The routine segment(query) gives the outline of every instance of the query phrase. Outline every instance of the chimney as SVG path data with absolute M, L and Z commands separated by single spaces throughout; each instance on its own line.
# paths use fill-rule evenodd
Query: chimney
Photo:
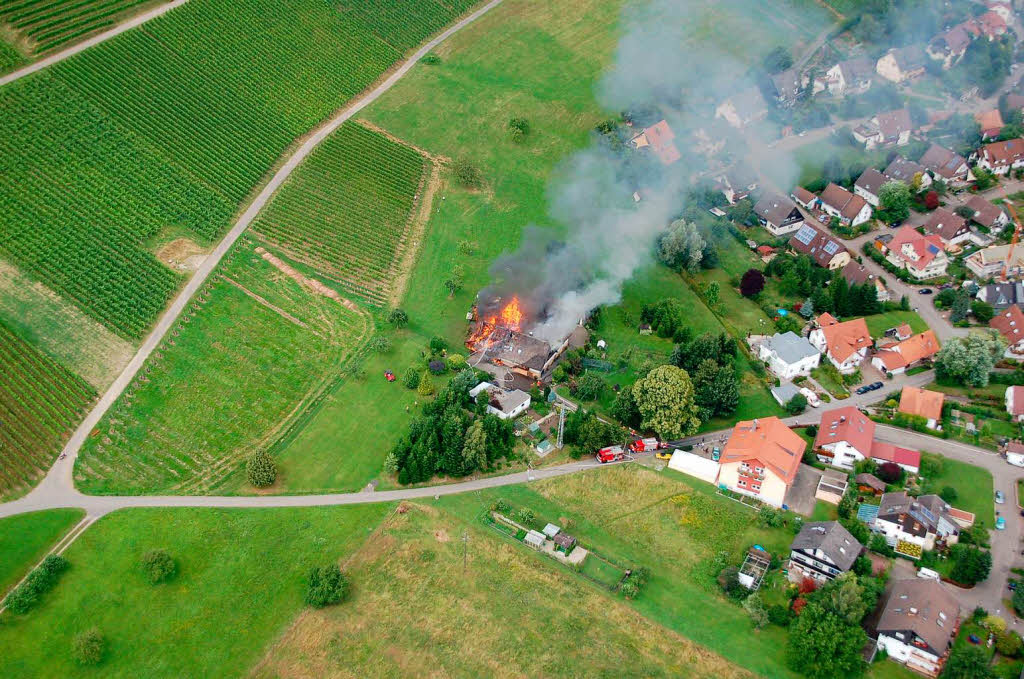
M 756 418 L 754 418 L 752 422 L 753 428 L 756 431 L 758 427 L 758 419 Z

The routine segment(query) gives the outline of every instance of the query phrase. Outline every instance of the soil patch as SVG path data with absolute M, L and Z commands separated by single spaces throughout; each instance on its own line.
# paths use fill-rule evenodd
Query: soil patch
M 188 238 L 178 238 L 163 245 L 156 251 L 156 255 L 159 260 L 170 268 L 181 271 L 195 271 L 205 259 L 207 254 L 203 248 Z

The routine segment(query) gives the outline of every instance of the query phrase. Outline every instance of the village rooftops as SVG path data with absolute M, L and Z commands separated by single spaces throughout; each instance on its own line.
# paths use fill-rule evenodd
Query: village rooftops
M 821 551 L 843 572 L 850 570 L 861 552 L 863 547 L 846 528 L 836 521 L 810 522 L 804 524 L 791 545 L 791 550 L 806 550 L 812 552 Z
M 911 117 L 908 109 L 904 108 L 879 114 L 875 117 L 879 130 L 885 139 L 892 139 L 898 137 L 902 132 L 911 131 L 913 128 Z
M 816 195 L 807 189 L 801 186 L 797 186 L 793 191 L 792 195 L 794 199 L 803 205 L 808 206 L 817 199 Z
M 926 62 L 927 56 L 924 49 L 921 45 L 914 44 L 904 47 L 891 49 L 889 53 L 891 54 L 895 62 L 901 71 L 906 72 L 913 71 L 922 68 Z
M 967 30 L 963 24 L 957 24 L 947 31 L 944 32 L 935 37 L 930 44 L 933 49 L 942 49 L 951 54 L 956 55 L 961 54 L 965 51 L 971 40 L 971 35 Z
M 1024 304 L 1024 283 L 1018 282 L 1013 283 L 991 284 L 983 286 L 979 292 L 978 298 L 992 305 L 997 311 L 1001 311 L 1012 305 Z
M 675 134 L 664 119 L 645 129 L 632 140 L 633 147 L 638 149 L 649 147 L 663 165 L 669 165 L 679 160 L 681 155 L 674 143 Z
M 791 215 L 792 211 L 796 209 L 795 203 L 787 197 L 776 194 L 766 194 L 754 205 L 754 211 L 758 216 L 772 224 L 779 225 L 783 224 Z
M 1006 215 L 1002 209 L 979 195 L 973 195 L 966 201 L 965 206 L 974 211 L 973 221 L 989 228 L 998 228 L 1000 220 L 1005 220 Z
M 854 194 L 834 183 L 830 183 L 820 195 L 821 202 L 839 212 L 842 217 L 848 219 L 854 219 L 865 205 L 865 200 L 861 197 Z
M 944 241 L 951 241 L 966 230 L 967 224 L 965 219 L 945 208 L 940 207 L 932 212 L 928 220 L 925 222 L 924 227 L 926 233 L 939 235 Z
M 846 442 L 867 458 L 871 449 L 876 427 L 875 423 L 853 406 L 847 406 L 823 413 L 817 435 L 814 442 L 814 448 L 820 448 L 824 446 L 840 442 Z
M 806 444 L 802 438 L 794 432 L 776 416 L 738 422 L 722 452 L 721 464 L 758 460 L 789 486 L 795 480 Z
M 840 363 L 844 362 L 856 352 L 872 345 L 872 339 L 863 318 L 849 320 L 841 323 L 829 314 L 825 313 L 819 316 L 816 321 L 824 336 L 828 352 L 834 359 Z
M 892 238 L 888 246 L 891 251 L 895 251 L 907 266 L 923 271 L 945 248 L 940 237 L 936 235 L 923 235 L 911 226 L 907 225 L 900 228 Z M 916 255 L 916 259 L 906 257 L 903 251 L 904 245 L 908 245 Z
M 882 185 L 890 180 L 879 171 L 873 168 L 867 168 L 856 181 L 855 186 L 873 195 L 877 196 Z
M 1024 339 L 1024 312 L 1017 305 L 1012 305 L 992 318 L 988 326 L 998 331 L 1006 340 L 1008 345 L 1012 347 Z
M 795 100 L 800 91 L 800 81 L 799 74 L 796 69 L 792 68 L 771 76 L 771 81 L 779 100 L 786 102 L 790 102 Z
M 882 173 L 891 180 L 905 183 L 909 185 L 912 181 L 915 175 L 926 173 L 926 168 L 922 165 L 906 159 L 897 155 Z
M 887 371 L 891 372 L 899 368 L 904 368 L 934 355 L 939 351 L 939 341 L 931 329 L 878 351 L 875 358 L 881 361 Z
M 807 339 L 799 336 L 790 330 L 784 333 L 776 333 L 765 340 L 766 346 L 783 361 L 790 364 L 794 364 L 804 359 L 815 355 L 819 353 Z
M 993 138 L 998 136 L 1004 125 L 1001 115 L 998 108 L 986 111 L 977 113 L 974 116 L 975 121 L 980 125 L 983 138 Z
M 984 145 L 981 149 L 981 154 L 992 166 L 997 167 L 1008 165 L 1021 161 L 1024 157 L 1024 139 L 1016 138 L 1003 141 L 994 142 Z
M 872 61 L 864 57 L 859 57 L 842 61 L 838 63 L 843 78 L 846 83 L 855 83 L 872 79 L 875 73 L 875 66 Z
M 906 414 L 919 416 L 929 420 L 941 420 L 944 397 L 943 393 L 906 385 L 902 391 L 898 411 Z
M 960 606 L 956 598 L 936 580 L 920 578 L 893 581 L 890 593 L 876 627 L 879 634 L 893 635 L 910 633 L 921 641 L 934 656 L 943 656 L 956 632 Z M 917 640 L 911 639 L 911 644 Z
M 967 171 L 966 161 L 963 157 L 937 144 L 933 143 L 920 159 L 920 164 L 945 179 L 949 180 L 965 176 Z
M 891 462 L 905 468 L 909 467 L 913 471 L 919 470 L 920 466 L 920 452 L 880 441 L 873 441 L 870 451 L 870 457 L 878 463 Z
M 837 239 L 809 223 L 805 222 L 789 241 L 790 246 L 800 253 L 809 255 L 817 265 L 828 268 L 834 257 L 846 251 L 845 246 Z
M 886 484 L 875 476 L 869 473 L 856 474 L 855 481 L 858 485 L 868 487 L 877 492 L 884 492 L 886 488 Z

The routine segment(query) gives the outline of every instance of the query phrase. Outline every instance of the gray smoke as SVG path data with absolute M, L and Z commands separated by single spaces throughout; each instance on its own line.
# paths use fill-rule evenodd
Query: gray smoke
M 529 226 L 525 231 L 521 248 L 498 259 L 490 271 L 496 283 L 486 294 L 494 296 L 517 293 L 530 318 L 538 320 L 533 334 L 555 343 L 593 309 L 620 301 L 623 284 L 652 257 L 657 238 L 684 209 L 684 194 L 696 179 L 717 177 L 708 166 L 701 140 L 726 141 L 715 162 L 725 165 L 745 155 L 756 169 L 771 170 L 780 189 L 788 192 L 796 175 L 796 164 L 783 154 L 770 151 L 760 140 L 776 138 L 778 131 L 748 130 L 741 134 L 714 118 L 714 107 L 732 93 L 756 85 L 747 65 L 706 40 L 693 47 L 693 27 L 704 21 L 723 20 L 716 4 L 692 0 L 650 0 L 629 5 L 622 11 L 621 34 L 613 64 L 597 85 L 596 98 L 607 111 L 645 110 L 648 125 L 664 117 L 669 123 L 682 158 L 668 167 L 655 162 L 636 162 L 636 153 L 617 153 L 599 142 L 568 157 L 555 172 L 549 187 L 550 215 L 567 227 L 563 244 L 551 245 L 551 234 Z M 638 189 L 643 200 L 635 202 L 633 196 Z M 771 45 L 756 47 L 766 53 Z

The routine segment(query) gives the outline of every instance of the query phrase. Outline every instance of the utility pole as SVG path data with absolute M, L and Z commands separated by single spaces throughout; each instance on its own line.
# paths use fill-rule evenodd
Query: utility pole
M 558 406 L 560 411 L 559 418 L 557 442 L 557 448 L 560 449 L 563 447 L 564 430 L 566 414 L 566 408 L 565 404 L 559 401 Z

